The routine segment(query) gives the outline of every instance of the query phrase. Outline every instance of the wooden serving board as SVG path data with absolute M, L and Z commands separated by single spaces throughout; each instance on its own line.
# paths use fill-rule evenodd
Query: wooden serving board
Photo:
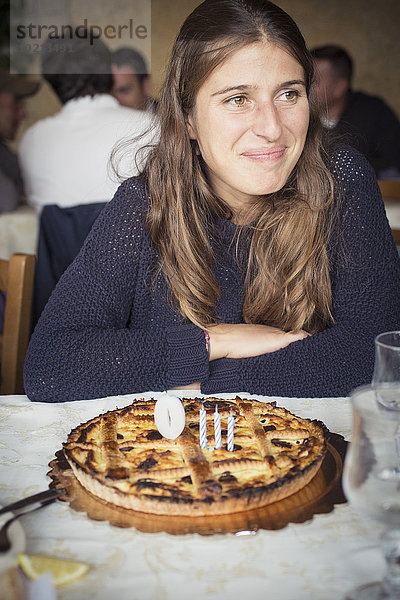
M 315 514 L 328 513 L 332 511 L 335 505 L 346 502 L 341 483 L 342 468 L 347 444 L 342 436 L 331 433 L 325 458 L 319 470 L 310 483 L 298 492 L 284 499 L 261 508 L 224 515 L 195 517 L 179 516 L 162 516 L 134 511 L 111 505 L 94 496 L 82 487 L 75 477 L 61 450 L 56 453 L 56 458 L 49 463 L 51 469 L 48 474 L 52 481 L 50 486 L 65 490 L 59 499 L 68 502 L 72 509 L 81 512 L 86 512 L 90 519 L 110 522 L 113 526 L 124 527 L 132 527 L 147 533 L 164 532 L 175 535 L 195 533 L 203 535 L 230 533 L 237 533 L 243 531 L 256 531 L 260 529 L 273 530 L 282 529 L 289 523 L 302 523 L 311 519 Z

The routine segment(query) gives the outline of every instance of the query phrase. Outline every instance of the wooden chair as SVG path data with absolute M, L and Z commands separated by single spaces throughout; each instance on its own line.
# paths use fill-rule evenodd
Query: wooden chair
M 0 290 L 6 292 L 5 312 L 4 316 L 3 333 L 0 337 L 1 380 L 0 389 L 0 394 L 24 394 L 23 377 L 23 366 L 30 335 L 31 325 L 31 311 L 35 264 L 35 256 L 24 254 L 13 254 L 9 261 L 0 260 Z
M 397 212 L 397 204 L 400 213 L 400 180 L 378 180 L 379 185 L 382 195 L 384 201 L 387 206 L 387 208 L 392 207 L 396 207 Z M 392 227 L 393 236 L 397 245 L 400 245 L 400 228 Z

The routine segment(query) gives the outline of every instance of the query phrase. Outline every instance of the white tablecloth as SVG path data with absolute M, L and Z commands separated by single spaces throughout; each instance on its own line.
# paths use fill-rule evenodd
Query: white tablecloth
M 35 210 L 31 207 L 23 206 L 12 212 L 0 214 L 0 259 L 8 260 L 13 253 L 19 253 L 36 254 L 39 223 L 39 217 Z
M 246 600 L 340 600 L 345 591 L 356 585 L 379 578 L 384 570 L 378 545 L 380 526 L 357 515 L 348 504 L 338 505 L 331 514 L 317 515 L 308 523 L 290 525 L 279 531 L 260 531 L 252 535 L 194 535 L 174 536 L 163 533 L 146 534 L 133 529 L 121 529 L 104 522 L 90 521 L 85 514 L 76 512 L 64 503 L 58 502 L 21 519 L 27 538 L 27 551 L 87 562 L 91 567 L 88 574 L 75 583 L 58 589 L 57 598 L 61 600 L 111 600 Z M 5 504 L 45 489 L 48 485 L 47 466 L 73 426 L 104 411 L 129 404 L 134 396 L 122 396 L 112 398 L 52 405 L 29 402 L 25 396 L 0 397 L 0 504 Z M 330 430 L 349 438 L 351 427 L 349 399 L 280 399 L 276 402 L 301 416 L 322 419 Z

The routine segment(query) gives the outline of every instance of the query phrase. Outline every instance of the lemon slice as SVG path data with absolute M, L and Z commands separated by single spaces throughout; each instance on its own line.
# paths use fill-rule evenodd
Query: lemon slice
M 18 556 L 18 562 L 25 574 L 32 579 L 36 579 L 45 573 L 50 572 L 53 578 L 53 582 L 55 586 L 59 586 L 71 583 L 84 575 L 89 569 L 89 565 L 79 562 L 66 560 L 48 557 L 47 556 L 19 553 Z

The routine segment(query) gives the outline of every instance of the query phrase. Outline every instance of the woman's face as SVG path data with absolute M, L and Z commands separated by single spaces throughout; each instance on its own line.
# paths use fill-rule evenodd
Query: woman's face
M 305 87 L 305 78 L 302 66 L 289 54 L 274 44 L 263 42 L 248 45 L 231 55 L 227 60 L 214 70 L 198 91 L 194 110 L 189 120 L 190 137 L 197 140 L 203 158 L 208 168 L 209 179 L 214 191 L 235 211 L 247 207 L 256 196 L 272 193 L 282 188 L 296 164 L 303 150 L 309 124 L 309 105 Z

